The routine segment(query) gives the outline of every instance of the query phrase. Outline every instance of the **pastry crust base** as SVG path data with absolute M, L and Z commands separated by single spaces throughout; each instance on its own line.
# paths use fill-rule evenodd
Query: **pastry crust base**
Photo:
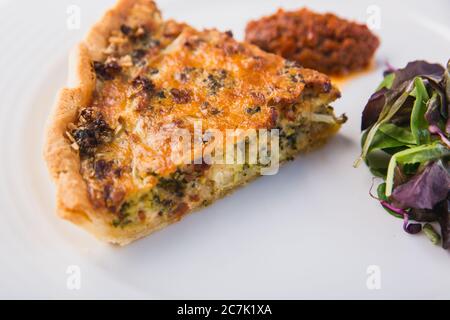
M 119 228 L 115 228 L 104 218 L 107 213 L 92 206 L 88 196 L 87 186 L 80 173 L 80 159 L 78 153 L 73 150 L 65 137 L 68 125 L 76 120 L 80 107 L 90 104 L 96 81 L 96 75 L 91 65 L 93 60 L 100 60 L 107 45 L 107 40 L 112 30 L 118 29 L 134 6 L 143 6 L 154 11 L 158 10 L 152 0 L 119 0 L 115 7 L 108 11 L 103 17 L 90 31 L 84 41 L 80 43 L 71 56 L 69 66 L 69 77 L 68 81 L 69 87 L 62 89 L 59 93 L 51 115 L 48 121 L 44 151 L 44 157 L 52 177 L 56 184 L 57 212 L 59 216 L 76 224 L 87 230 L 102 240 L 116 244 L 125 245 L 165 226 L 160 224 L 147 228 L 136 234 L 136 230 L 125 231 Z

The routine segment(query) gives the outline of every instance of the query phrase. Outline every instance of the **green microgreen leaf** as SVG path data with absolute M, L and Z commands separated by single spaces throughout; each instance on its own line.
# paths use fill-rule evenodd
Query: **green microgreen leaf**
M 393 82 L 395 78 L 395 73 L 391 73 L 387 75 L 386 75 L 383 80 L 380 84 L 377 89 L 377 91 L 383 88 L 391 89 Z
M 388 197 L 392 195 L 394 177 L 395 169 L 398 164 L 406 164 L 423 163 L 432 160 L 438 159 L 450 155 L 450 149 L 443 145 L 439 143 L 431 143 L 433 144 L 423 145 L 401 151 L 393 155 L 390 160 L 387 172 L 386 181 L 386 196 Z
M 369 150 L 371 144 L 378 130 L 381 125 L 388 122 L 396 113 L 402 106 L 405 102 L 409 95 L 413 89 L 412 82 L 411 82 L 397 100 L 391 105 L 388 103 L 385 104 L 377 122 L 372 127 L 369 131 L 365 140 L 365 141 L 360 158 L 355 161 L 354 166 L 357 167 L 361 161 L 365 159 Z
M 397 141 L 407 145 L 415 145 L 416 141 L 414 136 L 409 128 L 401 127 L 395 125 L 391 123 L 385 123 L 380 126 L 379 130 L 386 135 L 393 139 L 397 140 Z
M 410 123 L 411 127 L 411 131 L 417 144 L 426 144 L 430 142 L 430 134 L 428 130 L 428 123 L 425 118 L 425 114 L 427 110 L 427 101 L 430 99 L 427 92 L 425 85 L 420 77 L 416 77 L 414 80 L 415 87 L 413 93 L 416 99 L 412 110 Z

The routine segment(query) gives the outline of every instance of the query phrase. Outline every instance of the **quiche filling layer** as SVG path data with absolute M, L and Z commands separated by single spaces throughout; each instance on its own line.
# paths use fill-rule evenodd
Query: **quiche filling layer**
M 261 168 L 269 166 L 258 163 L 252 164 L 246 164 L 192 165 L 179 168 L 168 177 L 156 176 L 158 183 L 149 191 L 138 194 L 124 202 L 119 211 L 119 217 L 112 223 L 116 226 L 144 223 L 148 215 L 154 215 L 149 218 L 171 219 L 175 216 L 181 216 L 191 209 L 208 206 L 214 200 L 221 197 L 233 189 L 253 179 L 261 174 Z M 336 119 L 331 108 L 319 105 L 323 113 L 314 114 L 325 117 L 317 121 L 310 122 L 310 119 L 301 118 L 295 124 L 285 125 L 279 128 L 280 136 L 279 144 L 281 149 L 279 160 L 283 162 L 291 160 L 301 151 L 306 151 L 312 147 L 316 147 L 323 143 L 328 136 L 330 131 L 336 131 L 343 119 Z M 329 133 L 321 137 L 324 131 Z
M 66 134 L 75 152 L 79 153 L 81 164 L 80 172 L 87 185 L 90 201 L 97 210 L 104 212 L 106 221 L 116 228 L 142 229 L 145 225 L 165 224 L 178 219 L 193 209 L 205 206 L 260 174 L 263 164 L 245 162 L 241 164 L 183 164 L 172 162 L 171 155 L 173 146 L 169 142 L 174 131 L 180 128 L 192 132 L 196 121 L 201 121 L 204 130 L 215 129 L 224 132 L 228 129 L 278 129 L 280 162 L 290 160 L 298 153 L 319 146 L 338 130 L 345 119 L 335 117 L 329 104 L 340 96 L 327 77 L 317 72 L 303 68 L 280 57 L 265 53 L 255 47 L 235 41 L 230 33 L 221 33 L 215 30 L 197 31 L 186 25 L 170 21 L 163 22 L 157 17 L 147 24 L 125 24 L 111 34 L 103 56 L 91 63 L 97 78 L 92 102 L 80 110 L 77 120 L 68 127 Z M 209 144 L 202 141 L 204 148 Z

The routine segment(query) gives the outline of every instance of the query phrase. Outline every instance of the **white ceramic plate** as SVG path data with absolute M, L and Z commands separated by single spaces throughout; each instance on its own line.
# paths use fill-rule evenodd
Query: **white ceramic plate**
M 401 222 L 388 215 L 369 195 L 371 176 L 366 168 L 353 169 L 352 164 L 359 152 L 359 129 L 362 107 L 380 80 L 384 62 L 388 60 L 394 66 L 404 66 L 409 60 L 420 59 L 445 63 L 450 56 L 449 1 L 427 1 L 326 1 L 226 0 L 158 1 L 165 16 L 183 20 L 197 27 L 216 27 L 222 30 L 232 29 L 241 40 L 247 20 L 271 13 L 279 7 L 290 9 L 305 5 L 320 11 L 332 11 L 345 17 L 366 21 L 370 15 L 380 13 L 379 29 L 375 30 L 381 37 L 382 45 L 377 54 L 377 69 L 353 79 L 342 87 L 343 96 L 335 105 L 338 112 L 346 112 L 350 119 L 339 135 L 324 148 L 287 164 L 276 176 L 264 177 L 204 210 L 188 217 L 179 223 L 125 248 L 118 248 L 100 243 L 83 231 L 56 217 L 54 211 L 54 191 L 41 156 L 44 124 L 58 89 L 65 84 L 68 52 L 83 36 L 89 28 L 114 1 L 62 0 L 0 0 L 0 166 L 2 173 L 0 184 L 0 298 L 343 298 L 450 298 L 450 255 L 442 249 L 434 246 L 423 236 L 409 236 L 402 231 Z M 67 18 L 74 12 L 70 4 L 80 8 L 80 29 L 67 28 Z M 372 280 L 379 275 L 381 287 L 374 287 Z M 79 270 L 81 277 L 79 291 L 75 279 Z

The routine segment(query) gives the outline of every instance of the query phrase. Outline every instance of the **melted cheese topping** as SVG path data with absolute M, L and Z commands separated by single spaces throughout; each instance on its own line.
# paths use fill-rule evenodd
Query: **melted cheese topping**
M 159 24 L 122 26 L 121 31 L 113 32 L 105 58 L 97 64 L 97 86 L 92 103 L 88 108 L 93 116 L 89 119 L 80 118 L 71 133 L 81 149 L 82 165 L 81 172 L 87 183 L 91 199 L 96 207 L 118 213 L 124 202 L 150 191 L 164 178 L 172 177 L 182 166 L 171 159 L 173 145 L 171 139 L 176 130 L 183 129 L 193 134 L 195 121 L 201 121 L 203 130 L 217 129 L 223 132 L 227 129 L 269 129 L 280 126 L 280 120 L 298 126 L 300 120 L 309 121 L 318 101 L 325 106 L 340 95 L 326 76 L 311 70 L 301 68 L 275 55 L 266 53 L 253 46 L 235 41 L 230 34 L 222 33 L 215 30 L 197 31 L 185 25 L 171 21 L 163 23 L 156 18 Z M 104 129 L 103 121 L 109 126 L 100 140 L 96 134 L 99 121 Z M 330 116 L 313 116 L 326 123 Z M 83 153 L 85 145 L 93 148 Z M 220 180 L 219 173 L 215 170 L 216 178 Z M 314 103 L 307 103 L 312 98 L 316 99 Z

